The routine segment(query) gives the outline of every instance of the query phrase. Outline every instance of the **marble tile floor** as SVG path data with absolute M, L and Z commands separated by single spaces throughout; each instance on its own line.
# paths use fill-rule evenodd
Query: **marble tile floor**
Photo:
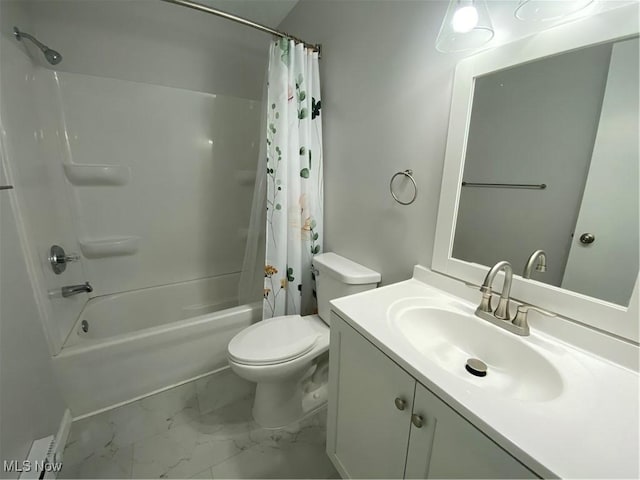
M 64 467 L 58 478 L 209 478 L 340 478 L 325 453 L 326 408 L 286 429 L 264 430 L 252 420 L 251 409 L 253 397 L 252 386 L 228 371 L 221 374 L 196 381 L 103 413 L 74 422 L 64 454 Z

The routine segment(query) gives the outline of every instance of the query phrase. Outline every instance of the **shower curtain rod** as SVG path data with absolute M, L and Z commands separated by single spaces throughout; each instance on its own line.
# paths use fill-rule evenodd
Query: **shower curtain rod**
M 291 35 L 287 33 L 276 30 L 266 26 L 238 16 L 188 0 L 162 0 L 162 1 L 215 15 L 235 22 L 282 38 L 290 39 L 303 44 L 307 47 L 319 53 L 319 57 L 321 52 L 321 44 L 311 44 Z

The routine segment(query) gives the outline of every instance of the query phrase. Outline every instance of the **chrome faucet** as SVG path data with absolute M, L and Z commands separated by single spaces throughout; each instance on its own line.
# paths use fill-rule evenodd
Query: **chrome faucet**
M 523 279 L 530 279 L 534 264 L 537 259 L 536 271 L 543 272 L 547 272 L 546 256 L 546 252 L 543 250 L 535 250 L 531 255 L 528 260 L 522 275 Z
M 511 264 L 506 261 L 500 261 L 493 266 L 487 274 L 480 289 L 483 294 L 482 300 L 478 310 L 487 313 L 493 313 L 493 316 L 501 320 L 510 320 L 509 305 L 513 271 Z M 494 312 L 491 305 L 492 293 L 492 285 L 495 278 L 501 270 L 504 270 L 505 276 L 502 291 L 498 305 Z
M 90 282 L 85 282 L 85 284 L 73 285 L 67 286 L 63 286 L 61 290 L 62 294 L 62 297 L 68 297 L 82 293 L 90 293 L 93 291 L 93 287 L 88 283 Z

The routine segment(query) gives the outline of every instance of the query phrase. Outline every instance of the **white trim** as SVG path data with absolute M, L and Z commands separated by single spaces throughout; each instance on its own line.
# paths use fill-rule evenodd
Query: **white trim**
M 639 5 L 633 4 L 550 29 L 532 36 L 468 58 L 460 62 L 456 69 L 453 89 L 451 110 L 432 264 L 434 270 L 468 282 L 481 283 L 488 270 L 487 266 L 461 261 L 451 257 L 464 164 L 464 159 L 473 98 L 474 78 L 498 70 L 580 48 L 638 35 Z M 531 280 L 525 280 L 518 276 L 513 277 L 512 296 L 555 312 L 561 315 L 637 343 L 639 339 L 640 294 L 637 279 L 628 308 Z

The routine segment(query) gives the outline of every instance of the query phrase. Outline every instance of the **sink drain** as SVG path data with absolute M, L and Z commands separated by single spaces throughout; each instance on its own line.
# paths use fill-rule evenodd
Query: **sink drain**
M 482 361 L 478 359 L 474 358 L 469 358 L 466 363 L 465 368 L 469 373 L 475 376 L 483 377 L 487 375 L 487 365 Z

